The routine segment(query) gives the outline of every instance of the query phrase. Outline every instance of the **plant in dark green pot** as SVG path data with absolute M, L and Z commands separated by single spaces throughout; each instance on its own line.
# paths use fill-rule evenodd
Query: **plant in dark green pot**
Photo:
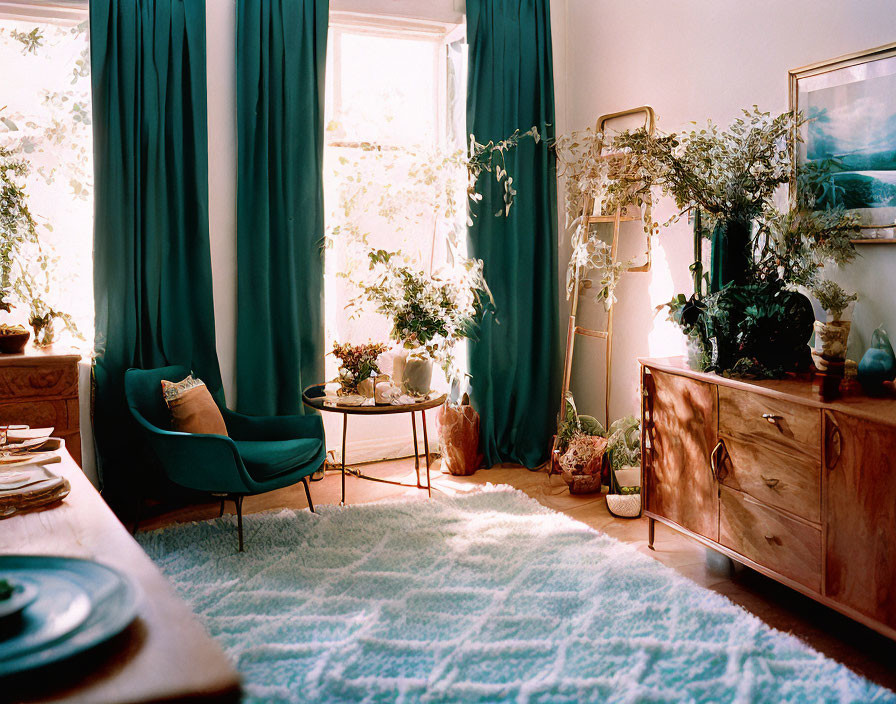
M 701 235 L 710 238 L 712 245 L 710 292 L 716 292 L 729 283 L 742 284 L 748 282 L 750 265 L 750 246 L 753 239 L 755 222 L 771 202 L 777 189 L 791 179 L 791 163 L 787 139 L 793 134 L 798 121 L 789 111 L 775 117 L 755 107 L 723 129 L 713 123 L 681 133 L 651 135 L 644 129 L 622 132 L 614 141 L 614 148 L 625 152 L 641 176 L 673 198 L 680 211 L 667 224 L 686 213 L 699 210 L 701 214 Z
M 830 262 L 844 264 L 856 256 L 851 240 L 857 234 L 857 221 L 840 210 L 816 211 L 813 203 L 794 200 L 786 213 L 778 210 L 774 201 L 776 192 L 793 177 L 793 160 L 789 142 L 804 119 L 789 112 L 774 117 L 753 107 L 724 130 L 712 123 L 680 134 L 650 136 L 643 130 L 622 133 L 614 143 L 651 183 L 674 198 L 679 211 L 667 224 L 687 213 L 693 213 L 695 233 L 694 296 L 680 294 L 667 304 L 671 318 L 688 336 L 689 362 L 699 369 L 723 373 L 774 376 L 808 367 L 808 349 L 814 318 L 810 301 L 796 288 L 813 283 L 820 265 Z M 711 241 L 708 294 L 704 295 L 702 240 Z M 807 180 L 820 178 L 820 173 L 808 171 L 798 177 Z M 813 194 L 818 189 L 806 188 L 794 191 Z

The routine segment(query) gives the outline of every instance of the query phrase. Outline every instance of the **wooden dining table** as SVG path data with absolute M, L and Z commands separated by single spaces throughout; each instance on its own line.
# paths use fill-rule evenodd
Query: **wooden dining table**
M 71 659 L 5 678 L 0 678 L 0 702 L 89 702 L 93 704 L 129 704 L 176 701 L 203 702 L 235 702 L 240 700 L 240 679 L 229 660 L 114 514 L 65 449 L 61 449 L 61 462 L 48 465 L 49 470 L 66 478 L 72 487 L 68 496 L 55 504 L 0 520 L 0 554 L 28 554 L 91 558 L 129 575 L 141 593 L 137 618 L 126 630 L 105 643 Z

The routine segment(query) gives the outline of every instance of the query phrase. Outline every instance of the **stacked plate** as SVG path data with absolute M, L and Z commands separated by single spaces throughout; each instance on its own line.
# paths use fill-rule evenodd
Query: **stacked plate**
M 137 591 L 130 579 L 116 570 L 93 561 L 72 558 L 43 556 L 0 556 L 0 580 L 6 580 L 13 588 L 12 597 L 0 601 L 0 677 L 46 665 L 82 652 L 103 642 L 123 631 L 135 618 L 137 610 Z

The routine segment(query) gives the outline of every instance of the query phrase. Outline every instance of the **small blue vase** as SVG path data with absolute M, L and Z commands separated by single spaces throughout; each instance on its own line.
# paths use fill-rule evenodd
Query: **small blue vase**
M 863 356 L 859 364 L 857 377 L 865 392 L 871 395 L 876 395 L 882 392 L 884 382 L 893 380 L 896 376 L 896 355 L 885 330 L 880 326 L 872 335 L 871 346 Z

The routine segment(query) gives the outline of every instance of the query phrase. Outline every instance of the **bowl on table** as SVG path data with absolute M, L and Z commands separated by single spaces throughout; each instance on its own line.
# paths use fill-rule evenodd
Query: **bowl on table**
M 31 332 L 19 326 L 14 327 L 0 326 L 0 353 L 5 354 L 17 354 L 23 351 L 31 336 Z

